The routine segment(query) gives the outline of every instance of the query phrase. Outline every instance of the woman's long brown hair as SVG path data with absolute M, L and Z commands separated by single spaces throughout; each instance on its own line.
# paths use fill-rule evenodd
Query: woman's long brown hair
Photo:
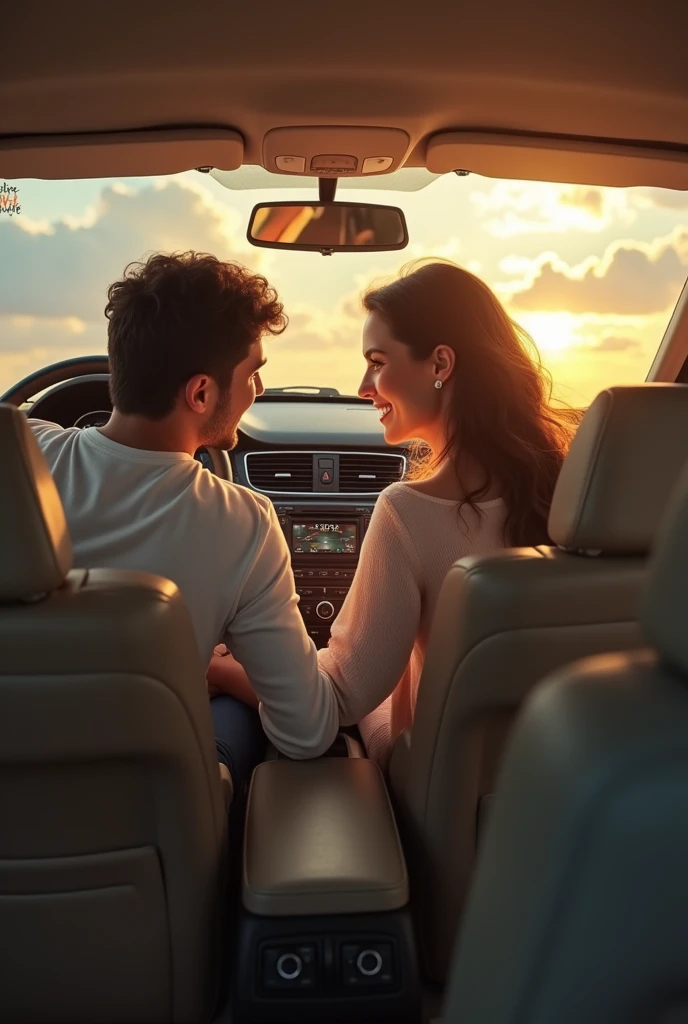
M 412 479 L 426 478 L 450 457 L 458 466 L 465 455 L 484 472 L 484 483 L 466 495 L 460 505 L 474 508 L 495 487 L 506 505 L 504 536 L 507 545 L 533 545 L 548 542 L 547 519 L 555 483 L 579 418 L 575 410 L 552 407 L 552 378 L 541 362 L 537 348 L 527 333 L 511 319 L 489 287 L 476 276 L 445 260 L 406 266 L 395 281 L 367 293 L 363 301 L 366 310 L 382 316 L 395 339 L 408 345 L 415 360 L 427 359 L 438 344 L 450 345 L 456 354 L 452 401 L 446 425 L 447 444 L 444 450 L 417 461 Z

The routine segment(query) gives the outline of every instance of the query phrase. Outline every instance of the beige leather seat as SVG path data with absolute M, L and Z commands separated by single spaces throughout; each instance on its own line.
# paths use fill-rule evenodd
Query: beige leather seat
M 492 813 L 462 925 L 444 1016 L 445 1024 L 598 1024 L 627 1024 L 632 1021 L 685 1024 L 688 1013 L 688 629 L 688 476 L 684 478 L 682 497 L 650 567 L 641 617 L 653 650 L 598 656 L 560 670 L 536 688 L 516 725 L 503 762 Z
M 639 647 L 643 643 L 638 621 L 638 602 L 650 545 L 671 489 L 688 455 L 688 386 L 650 384 L 610 389 L 599 395 L 583 419 L 559 478 L 551 510 L 549 532 L 557 547 L 526 548 L 458 561 L 450 571 L 442 589 L 429 642 L 413 727 L 397 741 L 390 767 L 390 776 L 404 831 L 425 968 L 429 976 L 441 982 L 445 978 L 456 931 L 474 867 L 480 824 L 485 817 L 502 749 L 517 710 L 534 684 L 550 671 L 584 655 Z
M 144 573 L 72 570 L 70 544 L 59 496 L 22 413 L 0 405 L 0 461 L 3 497 L 0 503 L 0 955 L 0 1020 L 15 1023 L 207 1022 L 217 998 L 226 854 L 226 816 L 203 674 L 188 613 L 174 584 Z

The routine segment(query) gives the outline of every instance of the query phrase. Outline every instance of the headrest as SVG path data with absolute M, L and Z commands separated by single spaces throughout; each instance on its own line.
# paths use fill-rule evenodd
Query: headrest
M 668 506 L 667 513 L 659 530 L 650 563 L 648 578 L 643 599 L 642 618 L 648 640 L 657 650 L 662 660 L 688 675 L 688 468 L 686 468 Z
M 26 600 L 51 591 L 60 586 L 72 564 L 72 549 L 62 505 L 55 485 L 24 414 L 12 406 L 0 404 L 0 461 L 3 497 L 0 501 L 0 601 Z
M 564 549 L 624 555 L 648 554 L 669 498 L 688 456 L 688 385 L 657 383 L 607 389 L 597 396 L 581 422 L 559 476 L 551 505 L 548 527 L 551 540 Z

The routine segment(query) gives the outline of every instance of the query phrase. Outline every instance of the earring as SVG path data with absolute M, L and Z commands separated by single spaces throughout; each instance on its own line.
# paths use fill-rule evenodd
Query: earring
M 439 379 L 435 381 L 434 386 L 437 389 L 441 389 L 443 385 L 443 381 Z

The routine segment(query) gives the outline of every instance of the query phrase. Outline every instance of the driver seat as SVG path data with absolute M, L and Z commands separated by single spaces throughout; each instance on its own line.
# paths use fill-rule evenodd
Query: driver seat
M 144 573 L 72 569 L 71 546 L 58 493 L 22 412 L 0 404 L 0 459 L 5 479 L 5 499 L 0 505 L 0 949 L 0 1019 L 14 1022 L 109 1024 L 210 1020 L 218 993 L 227 845 L 227 818 L 214 744 L 205 681 L 188 612 L 174 583 Z

